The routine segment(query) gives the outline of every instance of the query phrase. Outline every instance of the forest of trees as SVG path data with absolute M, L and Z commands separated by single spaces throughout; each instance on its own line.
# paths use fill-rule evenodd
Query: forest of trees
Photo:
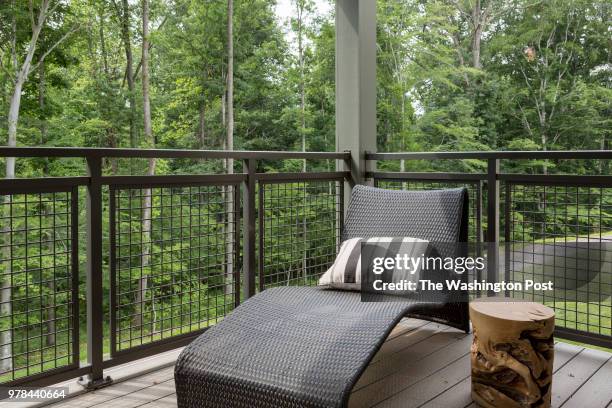
M 0 142 L 29 146 L 80 146 L 274 150 L 334 150 L 334 16 L 318 14 L 313 0 L 294 0 L 292 20 L 285 27 L 275 14 L 274 0 L 235 0 L 232 19 L 228 19 L 229 1 L 159 0 L 76 0 L 2 1 L 0 17 Z M 578 0 L 449 1 L 378 0 L 378 128 L 379 150 L 392 151 L 411 150 L 560 149 L 606 149 L 610 131 L 611 82 L 610 3 Z M 31 171 L 16 164 L 21 175 Z
M 292 16 L 286 23 L 277 17 L 275 0 L 0 0 L 0 144 L 11 146 L 82 146 L 86 147 L 335 151 L 335 35 L 333 10 L 322 14 L 316 9 L 322 0 L 291 0 Z M 612 52 L 611 29 L 612 7 L 609 1 L 563 0 L 378 0 L 377 121 L 378 151 L 554 150 L 609 149 L 612 125 Z M 140 341 L 164 330 L 164 321 L 187 312 L 171 302 L 192 306 L 191 294 L 208 290 L 207 308 L 198 308 L 194 321 L 211 321 L 231 308 L 224 270 L 232 270 L 231 241 L 234 213 L 228 210 L 233 187 L 220 190 L 181 190 L 175 212 L 198 209 L 199 230 L 190 234 L 207 240 L 177 245 L 170 215 L 164 218 L 164 200 L 170 192 L 144 188 L 117 201 L 135 205 L 143 213 L 127 211 L 118 221 L 119 234 L 124 227 L 134 238 L 139 258 L 131 263 L 131 247 L 118 267 L 128 276 L 120 288 L 125 306 L 119 319 L 128 331 L 125 347 L 132 347 L 130 326 L 140 328 Z M 46 370 L 44 350 L 55 351 L 52 364 L 65 364 L 70 355 L 68 309 L 44 306 L 49 303 L 67 305 L 69 266 L 56 264 L 57 241 L 68 252 L 67 236 L 44 236 L 51 220 L 69 206 L 69 197 L 44 196 L 28 208 L 24 198 L 1 196 L 3 277 L 0 304 L 0 373 L 32 364 L 30 357 Z M 312 203 L 309 212 L 271 212 L 304 246 L 279 251 L 276 274 L 290 263 L 300 283 L 306 280 L 307 259 L 316 259 L 318 270 L 332 259 L 336 241 L 334 193 L 326 183 L 303 194 L 296 187 L 274 192 L 278 201 Z M 145 160 L 110 160 L 104 163 L 105 174 L 179 174 L 240 171 L 238 162 Z M 2 178 L 84 175 L 84 162 L 76 160 L 2 158 Z M 528 161 L 504 164 L 509 170 L 536 173 L 561 171 L 576 174 L 608 173 L 608 166 L 593 161 L 553 162 Z M 28 227 L 36 229 L 29 254 L 34 261 L 8 250 L 17 225 L 5 221 L 18 215 L 39 217 Z M 470 159 L 461 163 L 437 162 L 381 163 L 381 167 L 398 169 L 482 171 L 486 163 Z M 332 161 L 259 162 L 260 170 L 333 170 Z M 308 237 L 318 230 L 306 230 L 323 213 L 326 236 Z M 174 280 L 178 273 L 206 275 L 206 281 L 187 276 L 177 289 Z M 215 250 L 194 262 L 191 249 L 204 247 Z M 28 307 L 45 311 L 24 324 Z M 35 343 L 26 340 L 34 326 L 41 334 Z M 17 349 L 26 357 L 11 363 L 11 356 Z M 176 252 L 168 267 L 162 255 Z M 36 358 L 22 351 L 30 347 L 37 350 Z M 85 208 L 79 205 L 79 218 L 83 220 Z M 69 223 L 65 213 L 57 225 Z M 53 247 L 43 247 L 42 242 L 53 241 Z M 52 284 L 44 274 L 53 271 Z M 25 306 L 33 295 L 38 302 Z M 191 321 L 180 328 L 192 330 Z M 57 358 L 58 342 L 64 347 Z

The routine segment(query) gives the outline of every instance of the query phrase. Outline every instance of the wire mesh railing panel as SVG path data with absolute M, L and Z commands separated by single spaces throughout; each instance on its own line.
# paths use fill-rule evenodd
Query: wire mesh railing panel
M 468 210 L 469 223 L 468 238 L 470 243 L 478 243 L 482 242 L 482 225 L 481 221 L 482 197 L 482 187 L 481 182 L 428 181 L 422 180 L 376 180 L 376 186 L 381 188 L 395 190 L 434 190 L 464 187 L 468 189 L 469 203 L 469 212 Z
M 510 200 L 506 214 L 509 230 L 505 234 L 511 238 L 501 256 L 509 258 L 505 261 L 506 278 L 514 282 L 523 282 L 529 280 L 535 283 L 553 282 L 553 290 L 545 290 L 535 285 L 528 289 L 524 285 L 521 291 L 512 291 L 513 297 L 541 302 L 555 309 L 557 326 L 593 334 L 610 336 L 612 332 L 611 320 L 612 302 L 612 188 L 510 183 L 506 188 Z
M 0 383 L 9 382 L 54 370 L 76 368 L 79 359 L 78 330 L 78 239 L 76 234 L 78 227 L 77 189 L 70 188 L 66 191 L 36 192 L 0 196 Z
M 235 185 L 190 185 L 166 187 L 111 187 L 111 347 L 112 353 L 204 329 L 216 323 L 232 310 L 239 302 L 238 252 L 239 238 L 239 187 Z
M 259 285 L 260 290 L 271 287 L 288 285 L 305 286 L 316 285 L 320 276 L 331 266 L 336 257 L 341 232 L 343 183 L 336 180 L 318 180 L 312 181 L 273 183 L 259 183 L 260 246 Z

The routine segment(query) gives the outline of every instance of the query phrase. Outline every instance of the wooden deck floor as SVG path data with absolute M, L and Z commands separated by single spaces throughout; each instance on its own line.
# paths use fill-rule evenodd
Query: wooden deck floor
M 452 408 L 476 407 L 470 397 L 470 369 L 469 352 L 471 336 L 443 325 L 414 319 L 405 319 L 391 334 L 354 389 L 350 402 L 350 408 L 377 406 L 381 408 L 402 407 Z M 552 407 L 583 408 L 612 407 L 612 354 L 558 342 L 555 348 L 553 391 Z M 172 366 L 113 385 L 103 389 L 78 396 L 51 406 L 81 408 L 91 407 L 110 408 L 166 408 L 177 407 Z

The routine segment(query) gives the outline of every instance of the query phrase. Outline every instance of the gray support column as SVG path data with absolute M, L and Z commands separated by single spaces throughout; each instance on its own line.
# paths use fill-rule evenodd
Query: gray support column
M 336 0 L 336 151 L 350 150 L 352 154 L 350 166 L 352 178 L 352 183 L 345 183 L 345 206 L 348 204 L 353 183 L 363 183 L 366 170 L 364 151 L 376 152 L 376 0 Z M 344 164 L 340 161 L 337 165 L 338 170 L 344 170 Z

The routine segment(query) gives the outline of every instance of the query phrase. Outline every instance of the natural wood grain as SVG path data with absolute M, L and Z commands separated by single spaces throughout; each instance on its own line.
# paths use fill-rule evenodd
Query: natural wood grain
M 472 397 L 478 404 L 486 408 L 518 408 L 531 407 L 546 408 L 550 406 L 554 351 L 553 335 L 554 327 L 554 310 L 539 303 L 519 301 L 508 298 L 483 298 L 470 302 L 469 310 L 474 332 L 471 353 Z

